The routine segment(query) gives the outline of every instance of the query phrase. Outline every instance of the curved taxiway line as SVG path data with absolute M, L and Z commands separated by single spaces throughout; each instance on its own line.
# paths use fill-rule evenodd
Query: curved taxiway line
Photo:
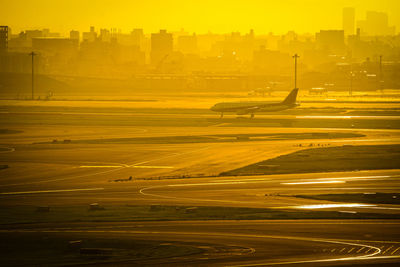
M 31 230 L 33 229 L 9 230 L 0 230 L 0 232 L 16 232 L 29 233 L 33 232 L 50 233 L 75 233 L 114 234 L 153 235 L 160 237 L 164 235 L 181 236 L 190 236 L 197 237 L 195 236 L 224 237 L 231 237 L 257 239 L 270 239 L 291 240 L 318 243 L 322 243 L 337 244 L 367 248 L 372 251 L 372 253 L 359 256 L 315 259 L 296 261 L 277 262 L 265 261 L 260 262 L 236 265 L 229 265 L 237 267 L 246 266 L 260 266 L 283 265 L 306 263 L 328 262 L 345 261 L 355 261 L 377 259 L 400 258 L 400 256 L 377 256 L 382 252 L 380 248 L 375 246 L 360 243 L 356 243 L 356 241 L 350 240 L 341 240 L 317 238 L 312 238 L 292 236 L 276 235 L 263 235 L 232 233 L 208 232 L 191 232 L 169 231 L 148 231 L 126 230 L 87 230 L 59 229 L 55 228 L 50 230 L 43 229 Z M 252 248 L 248 248 L 249 254 L 255 253 L 256 249 Z

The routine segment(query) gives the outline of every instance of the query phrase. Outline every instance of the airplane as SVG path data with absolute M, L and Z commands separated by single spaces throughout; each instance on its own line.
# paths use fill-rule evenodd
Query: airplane
M 289 94 L 283 101 L 278 103 L 264 102 L 224 102 L 215 104 L 210 110 L 217 112 L 221 112 L 221 119 L 223 116 L 224 112 L 236 112 L 237 115 L 251 114 L 251 118 L 253 118 L 255 112 L 262 111 L 280 111 L 288 109 L 293 108 L 300 105 L 296 101 L 297 96 L 299 88 L 294 88 Z

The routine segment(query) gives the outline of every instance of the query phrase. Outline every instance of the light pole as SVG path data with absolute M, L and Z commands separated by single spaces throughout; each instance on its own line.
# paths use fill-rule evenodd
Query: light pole
M 32 100 L 34 100 L 34 56 L 38 55 L 33 51 L 29 54 L 32 58 L 32 77 L 31 82 L 32 82 L 31 86 L 32 92 Z
M 294 81 L 294 88 L 297 88 L 297 58 L 299 58 L 299 57 L 296 53 L 293 57 L 295 61 L 295 70 L 294 74 L 295 72 Z
M 350 81 L 349 92 L 349 96 L 352 96 L 353 90 L 353 71 L 352 58 L 350 58 Z
M 382 94 L 383 94 L 383 79 L 382 64 L 382 57 L 384 56 L 380 55 L 379 58 L 380 58 L 379 65 L 379 72 L 380 70 L 379 79 L 379 87 L 381 88 L 379 88 Z

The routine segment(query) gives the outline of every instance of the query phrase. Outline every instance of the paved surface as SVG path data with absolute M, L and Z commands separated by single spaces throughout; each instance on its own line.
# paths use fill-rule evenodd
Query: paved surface
M 270 127 L 237 127 L 231 122 L 211 123 L 208 127 L 163 125 L 169 120 L 176 119 L 173 115 L 163 115 L 158 125 L 120 125 L 104 126 L 106 115 L 111 122 L 115 116 L 120 123 L 139 119 L 141 114 L 125 114 L 121 115 L 74 113 L 74 119 L 60 120 L 59 116 L 39 112 L 37 116 L 31 112 L 26 123 L 20 122 L 22 114 L 8 114 L 4 128 L 23 132 L 1 135 L 0 165 L 9 165 L 9 169 L 0 170 L 0 200 L 2 206 L 35 205 L 86 205 L 90 203 L 150 205 L 154 204 L 192 206 L 248 207 L 293 210 L 331 210 L 350 213 L 366 213 L 399 214 L 400 206 L 362 203 L 343 203 L 297 198 L 292 195 L 302 194 L 400 192 L 400 170 L 355 171 L 351 172 L 225 177 L 216 177 L 218 173 L 299 150 L 311 146 L 334 146 L 346 144 L 400 144 L 400 131 L 391 129 L 312 128 Z M 81 234 L 114 238 L 129 236 L 136 239 L 155 240 L 177 244 L 200 247 L 203 252 L 188 256 L 140 261 L 134 261 L 135 264 L 250 266 L 289 265 L 322 266 L 360 264 L 399 264 L 400 247 L 399 220 L 340 220 L 328 221 L 322 220 L 288 221 L 203 221 L 181 222 L 83 223 L 36 225 L 1 226 L 0 236 L 16 232 L 23 233 L 63 234 L 78 238 Z M 211 143 L 153 144 L 100 143 L 96 144 L 38 144 L 55 140 L 74 140 L 168 136 L 187 136 L 225 134 L 264 133 L 303 133 L 350 132 L 366 135 L 358 138 L 295 140 L 271 140 L 244 142 Z M 383 121 L 398 123 L 398 116 L 377 118 Z M 76 116 L 93 123 L 84 126 L 76 121 Z M 329 120 L 354 119 L 330 116 Z M 128 261 L 117 265 L 133 264 Z M 314 117 L 298 118 L 312 120 Z M 126 181 L 131 175 L 133 181 Z M 371 119 L 371 115 L 361 120 Z

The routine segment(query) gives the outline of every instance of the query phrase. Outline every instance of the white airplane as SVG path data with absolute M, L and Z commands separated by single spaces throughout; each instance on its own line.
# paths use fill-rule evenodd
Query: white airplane
M 293 108 L 300 105 L 296 101 L 297 96 L 299 88 L 294 88 L 289 94 L 283 101 L 278 103 L 264 102 L 228 102 L 218 103 L 211 107 L 211 110 L 217 112 L 221 112 L 221 119 L 223 116 L 224 112 L 234 112 L 239 115 L 251 114 L 251 118 L 253 118 L 255 112 L 262 111 L 271 112 L 275 111 L 279 111 L 288 109 Z

